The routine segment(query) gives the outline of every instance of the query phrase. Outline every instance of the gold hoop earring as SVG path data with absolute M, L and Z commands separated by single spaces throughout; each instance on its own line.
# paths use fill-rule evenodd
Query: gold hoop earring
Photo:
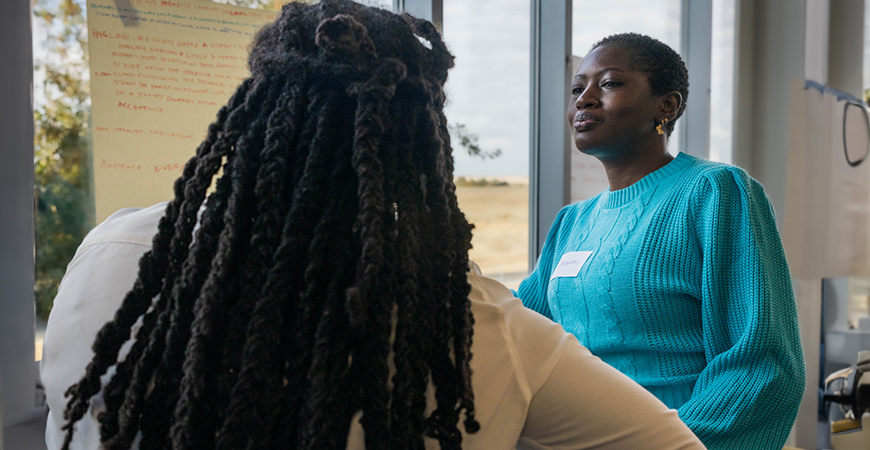
M 657 134 L 660 135 L 660 136 L 665 134 L 662 127 L 667 124 L 668 120 L 668 119 L 664 118 L 666 119 L 662 119 L 662 121 L 656 128 Z

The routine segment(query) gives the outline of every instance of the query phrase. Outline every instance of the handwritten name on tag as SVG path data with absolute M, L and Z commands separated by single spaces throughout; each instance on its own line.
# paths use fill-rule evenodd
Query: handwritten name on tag
M 578 251 L 576 252 L 570 252 L 563 254 L 557 266 L 551 275 L 551 279 L 559 277 L 576 277 L 588 258 L 592 255 L 593 251 Z

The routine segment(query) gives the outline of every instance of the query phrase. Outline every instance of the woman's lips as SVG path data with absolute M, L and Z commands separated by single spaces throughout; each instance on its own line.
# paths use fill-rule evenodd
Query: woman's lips
M 574 116 L 572 124 L 576 132 L 582 132 L 587 131 L 593 128 L 601 122 L 600 120 L 587 114 L 579 113 Z

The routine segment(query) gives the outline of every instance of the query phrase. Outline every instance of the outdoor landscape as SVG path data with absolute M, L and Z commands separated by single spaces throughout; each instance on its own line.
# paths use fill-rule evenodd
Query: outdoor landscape
M 488 178 L 460 177 L 457 181 L 457 195 L 459 203 L 469 222 L 474 224 L 472 248 L 469 256 L 481 269 L 485 275 L 501 282 L 514 290 L 528 273 L 528 248 L 529 186 L 527 177 L 502 177 L 495 179 Z

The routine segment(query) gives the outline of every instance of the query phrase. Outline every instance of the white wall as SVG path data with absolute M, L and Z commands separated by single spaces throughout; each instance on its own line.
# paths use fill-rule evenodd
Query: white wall
M 743 167 L 763 184 L 773 204 L 781 230 L 785 211 L 789 121 L 789 82 L 792 78 L 811 79 L 860 96 L 862 63 L 864 9 L 862 0 L 739 0 L 737 16 L 738 31 L 734 141 L 734 163 Z M 821 330 L 821 279 L 800 279 L 794 279 L 807 372 L 805 394 L 790 443 L 800 448 L 817 449 L 818 425 L 819 346 Z

